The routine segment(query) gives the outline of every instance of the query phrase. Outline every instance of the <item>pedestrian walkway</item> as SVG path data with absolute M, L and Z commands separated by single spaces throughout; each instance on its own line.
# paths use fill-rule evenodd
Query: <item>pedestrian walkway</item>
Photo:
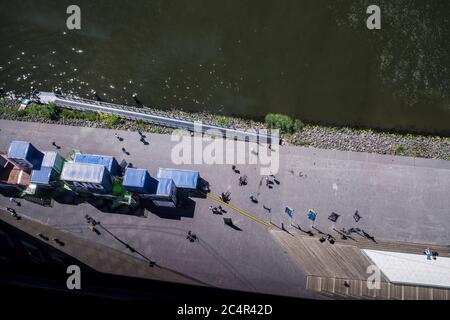
M 272 234 L 288 252 L 291 256 L 305 271 L 309 275 L 366 280 L 368 276 L 366 272 L 371 263 L 358 247 L 348 245 L 332 245 L 326 242 L 321 243 L 318 237 L 309 237 L 297 235 L 293 236 L 283 231 L 271 230 Z
M 380 250 L 421 254 L 425 248 L 429 247 L 439 252 L 439 257 L 450 257 L 450 246 L 439 246 L 423 244 L 381 241 L 376 243 L 366 240 L 354 242 L 350 240 L 336 240 L 335 244 L 321 243 L 317 236 L 312 237 L 303 235 L 295 231 L 288 233 L 283 231 L 271 230 L 272 234 L 287 251 L 292 258 L 299 264 L 308 275 L 306 288 L 334 298 L 349 299 L 387 299 L 410 300 L 450 300 L 450 290 L 448 289 L 390 283 L 388 279 L 382 274 L 380 288 L 369 290 L 367 284 L 368 278 L 371 274 L 366 271 L 373 263 L 361 249 L 370 248 Z M 422 257 L 426 262 L 426 256 Z
M 262 220 L 238 208 L 232 205 L 221 200 L 221 199 L 210 194 L 208 194 L 208 198 L 209 198 L 226 206 L 241 214 L 254 221 L 266 227 L 271 228 L 271 226 L 269 223 Z

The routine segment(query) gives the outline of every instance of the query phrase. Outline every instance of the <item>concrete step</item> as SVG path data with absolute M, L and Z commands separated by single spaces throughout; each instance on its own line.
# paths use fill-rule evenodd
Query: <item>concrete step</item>
M 387 282 L 382 282 L 380 289 L 374 290 L 368 290 L 366 281 L 361 280 L 339 279 L 330 277 L 308 276 L 308 283 L 307 288 L 332 298 L 341 300 L 346 299 L 382 300 L 450 300 L 450 290 L 446 289 L 433 288 L 395 284 Z M 348 286 L 344 285 L 344 282 L 347 282 Z

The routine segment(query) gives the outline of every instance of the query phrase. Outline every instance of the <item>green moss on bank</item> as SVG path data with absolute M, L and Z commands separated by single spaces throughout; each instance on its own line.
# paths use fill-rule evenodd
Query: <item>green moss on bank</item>
M 252 120 L 206 113 L 189 113 L 182 111 L 173 110 L 161 112 L 162 116 L 173 117 L 190 121 L 201 121 L 205 123 L 227 127 L 253 130 L 258 129 L 275 128 L 280 130 L 283 141 L 289 144 L 301 146 L 307 146 L 319 148 L 377 153 L 382 154 L 394 154 L 413 157 L 435 158 L 450 160 L 450 137 L 429 136 L 384 132 L 368 129 L 358 129 L 347 127 L 331 127 L 316 125 L 305 125 L 299 120 L 294 120 L 287 116 L 279 114 L 267 115 L 265 123 Z M 31 104 L 24 110 L 18 111 L 19 103 L 4 99 L 0 107 L 0 118 L 16 120 L 64 124 L 70 125 L 128 130 L 139 130 L 147 132 L 163 134 L 170 134 L 173 130 L 165 127 L 145 122 L 141 120 L 137 121 L 122 119 L 115 115 L 101 114 L 93 112 L 81 111 L 60 108 L 53 105 L 37 105 Z
M 269 129 L 278 129 L 283 133 L 292 133 L 300 131 L 303 129 L 304 125 L 299 119 L 293 119 L 287 115 L 270 113 L 266 115 L 265 120 L 266 123 Z
M 30 117 L 33 118 L 41 118 L 49 120 L 68 119 L 88 121 L 94 122 L 99 121 L 105 126 L 111 128 L 121 123 L 121 119 L 117 115 L 96 113 L 96 112 L 74 110 L 56 107 L 53 103 L 46 105 L 29 104 L 24 110 L 20 110 L 17 108 L 0 108 L 0 114 L 8 114 L 16 116 L 20 118 Z

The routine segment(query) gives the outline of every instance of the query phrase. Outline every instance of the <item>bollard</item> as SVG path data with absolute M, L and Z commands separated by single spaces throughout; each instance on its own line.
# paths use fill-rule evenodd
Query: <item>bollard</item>
M 138 107 L 142 107 L 143 106 L 142 102 L 138 99 L 137 94 L 138 93 L 134 93 L 132 96 L 132 98 L 133 98 L 135 102 Z
M 94 98 L 95 96 L 96 101 L 102 102 L 103 100 L 97 93 L 95 90 L 93 93 Z

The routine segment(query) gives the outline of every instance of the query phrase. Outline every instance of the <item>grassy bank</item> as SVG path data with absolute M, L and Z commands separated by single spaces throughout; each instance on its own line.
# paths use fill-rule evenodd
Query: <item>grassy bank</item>
M 17 107 L 0 108 L 0 114 L 7 115 L 11 115 L 20 119 L 36 118 L 51 121 L 56 121 L 60 119 L 64 119 L 79 120 L 93 122 L 98 122 L 111 129 L 123 121 L 118 116 L 110 114 L 104 114 L 92 112 L 85 112 L 61 108 L 57 107 L 53 104 L 43 105 L 29 104 L 25 110 L 21 110 Z
M 270 114 L 266 116 L 265 123 L 251 120 L 204 113 L 191 113 L 175 110 L 165 111 L 155 110 L 158 114 L 193 121 L 201 121 L 221 126 L 244 129 L 279 129 L 283 140 L 288 144 L 316 148 L 375 153 L 450 160 L 450 138 L 446 137 L 391 133 L 342 127 L 332 127 L 304 124 L 298 119 L 293 119 L 285 115 L 277 114 Z M 13 120 L 55 123 L 59 124 L 127 130 L 138 130 L 155 133 L 169 134 L 174 130 L 140 121 L 133 121 L 122 119 L 115 115 L 100 114 L 93 112 L 85 112 L 60 108 L 51 104 L 42 106 L 31 104 L 25 110 L 19 111 L 17 102 L 0 100 L 0 118 Z

